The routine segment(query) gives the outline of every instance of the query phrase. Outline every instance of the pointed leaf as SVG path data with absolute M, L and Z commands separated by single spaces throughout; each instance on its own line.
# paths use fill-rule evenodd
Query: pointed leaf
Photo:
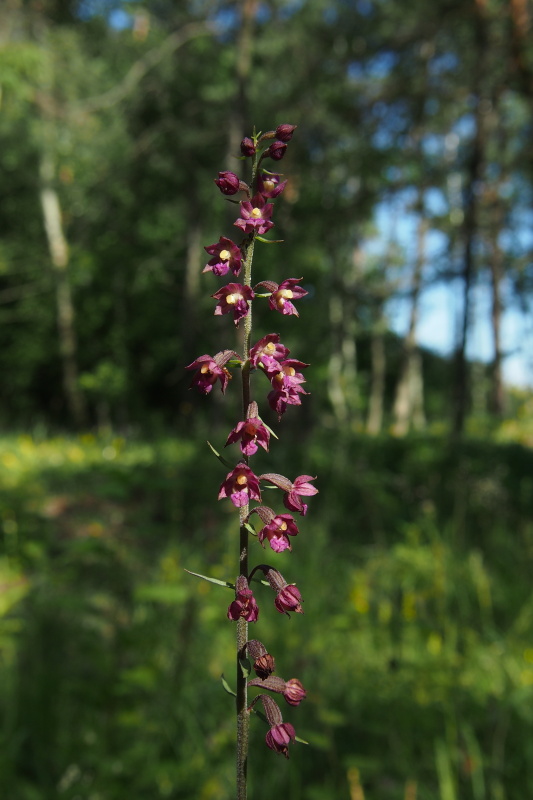
M 275 439 L 279 440 L 279 438 L 275 432 L 262 420 L 261 420 L 263 423 L 265 427 L 269 432 Z
M 239 663 L 240 667 L 243 677 L 247 678 L 250 674 L 251 670 L 251 664 L 248 658 L 242 658 L 244 659 L 239 659 Z
M 236 693 L 230 688 L 223 674 L 222 673 L 221 678 L 222 686 L 227 693 L 234 697 L 237 697 Z
M 235 584 L 227 581 L 223 581 L 218 579 L 201 574 L 193 572 L 185 568 L 185 571 L 194 576 L 202 579 L 217 585 L 223 586 L 230 589 L 235 590 Z
M 250 523 L 246 522 L 245 524 L 244 522 L 244 527 L 248 530 L 251 535 L 257 536 L 255 529 Z
M 285 240 L 272 240 L 266 239 L 259 235 L 255 235 L 255 240 L 261 241 L 261 242 L 269 244 L 277 243 L 281 243 Z
M 233 470 L 234 468 L 225 458 L 221 456 L 211 444 L 208 440 L 207 443 L 213 453 L 220 461 L 220 462 L 230 470 Z

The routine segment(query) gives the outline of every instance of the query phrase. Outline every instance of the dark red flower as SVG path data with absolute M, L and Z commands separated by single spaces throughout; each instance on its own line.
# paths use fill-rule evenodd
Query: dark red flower
M 248 582 L 245 576 L 239 576 L 236 583 L 236 599 L 230 605 L 228 609 L 227 615 L 230 620 L 236 621 L 241 617 L 245 618 L 248 622 L 254 622 L 258 620 L 259 610 L 256 601 L 251 590 L 249 589 Z
M 289 536 L 296 536 L 299 532 L 298 528 L 291 514 L 280 514 L 273 517 L 258 533 L 258 538 L 261 545 L 267 539 L 272 550 L 276 552 L 281 552 L 286 549 L 292 550 Z
M 286 185 L 287 181 L 280 182 L 280 175 L 264 172 L 258 176 L 257 181 L 258 191 L 263 197 L 273 199 L 279 196 L 283 191 Z
M 229 497 L 234 505 L 238 508 L 242 507 L 248 504 L 251 498 L 260 502 L 261 498 L 258 478 L 245 463 L 240 462 L 226 477 L 220 488 L 218 499 Z
M 269 373 L 269 377 L 273 388 L 271 392 L 267 395 L 267 399 L 270 406 L 278 415 L 279 419 L 285 411 L 288 405 L 301 405 L 300 395 L 304 395 L 308 394 L 301 385 L 304 381 L 303 376 L 299 373 L 291 366 L 287 366 L 290 361 L 305 367 L 306 365 L 293 359 L 280 364 L 280 371 Z
M 313 496 L 319 492 L 310 482 L 316 480 L 316 476 L 302 475 L 295 479 L 289 492 L 285 494 L 283 502 L 286 507 L 290 510 L 298 511 L 301 515 L 305 515 L 307 510 L 307 505 L 300 500 L 300 496 Z
M 294 315 L 299 316 L 297 311 L 291 300 L 295 299 L 299 299 L 307 295 L 307 291 L 297 285 L 302 279 L 289 278 L 283 281 L 276 290 L 271 293 L 269 300 L 269 305 L 271 309 L 286 315 Z
M 297 126 L 289 124 L 280 124 L 276 129 L 275 134 L 280 141 L 287 143 L 292 139 L 293 133 Z
M 212 257 L 204 268 L 203 272 L 211 271 L 217 276 L 223 276 L 231 269 L 235 276 L 239 275 L 241 269 L 242 259 L 242 254 L 240 248 L 233 241 L 228 238 L 221 236 L 218 243 L 203 247 Z
M 254 292 L 250 287 L 235 283 L 230 283 L 211 296 L 218 300 L 215 309 L 214 315 L 220 315 L 229 313 L 233 313 L 234 325 L 238 325 L 240 319 L 246 316 L 249 311 L 249 302 L 254 298 Z
M 272 727 L 266 734 L 266 745 L 275 752 L 289 758 L 288 745 L 295 740 L 296 734 L 294 727 L 289 723 L 282 722 L 278 725 Z
M 271 333 L 261 338 L 250 350 L 250 361 L 253 367 L 258 368 L 262 367 L 266 371 L 272 371 L 280 367 L 280 363 L 291 351 L 281 343 L 279 334 Z
M 235 195 L 241 188 L 240 184 L 241 184 L 239 177 L 235 173 L 228 171 L 219 172 L 219 177 L 213 180 L 224 195 Z
M 209 394 L 217 380 L 220 380 L 222 393 L 224 393 L 231 375 L 224 365 L 217 360 L 217 356 L 202 355 L 184 369 L 193 370 L 197 370 L 190 387 L 194 386 L 205 394 Z
M 287 612 L 304 613 L 300 603 L 301 599 L 301 595 L 295 584 L 288 584 L 280 590 L 275 600 L 275 606 L 280 613 L 289 613 Z
M 240 228 L 247 234 L 254 232 L 261 235 L 271 229 L 274 224 L 270 220 L 273 209 L 273 205 L 266 202 L 265 198 L 260 194 L 256 194 L 250 201 L 241 201 L 240 208 L 241 217 L 233 224 Z
M 244 421 L 240 421 L 229 435 L 227 440 L 226 445 L 241 440 L 240 447 L 244 455 L 250 456 L 256 453 L 259 444 L 268 452 L 269 445 L 270 433 L 262 422 L 260 418 L 256 417 L 249 417 Z

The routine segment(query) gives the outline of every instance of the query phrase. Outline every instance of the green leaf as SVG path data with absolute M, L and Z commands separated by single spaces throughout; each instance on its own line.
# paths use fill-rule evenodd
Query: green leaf
M 221 456 L 211 444 L 208 440 L 207 443 L 213 453 L 228 469 L 233 470 L 234 466 L 229 463 L 225 458 Z
M 259 235 L 256 235 L 255 238 L 256 241 L 260 241 L 267 244 L 281 243 L 285 240 L 269 240 Z
M 279 440 L 279 438 L 275 432 L 262 420 L 261 420 L 263 424 L 265 427 L 275 439 Z
M 225 679 L 224 675 L 222 673 L 221 678 L 222 685 L 225 691 L 232 696 L 234 697 L 238 696 L 236 694 L 230 687 Z
M 241 670 L 243 677 L 247 678 L 250 674 L 251 670 L 251 664 L 248 658 L 242 658 L 244 659 L 239 659 L 239 662 Z
M 198 577 L 214 584 L 226 587 L 235 590 L 235 584 L 227 581 L 224 581 L 214 578 L 197 573 L 191 571 L 185 568 L 185 571 L 194 576 Z
M 244 526 L 252 535 L 257 536 L 255 529 L 250 523 L 246 522 L 245 524 L 244 522 Z

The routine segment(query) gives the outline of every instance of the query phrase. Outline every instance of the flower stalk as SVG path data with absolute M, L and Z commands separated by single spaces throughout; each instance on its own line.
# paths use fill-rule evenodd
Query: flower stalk
M 300 385 L 306 383 L 301 370 L 309 366 L 300 360 L 288 358 L 290 351 L 275 333 L 266 334 L 252 346 L 252 307 L 266 297 L 265 310 L 299 317 L 292 300 L 301 300 L 308 293 L 299 285 L 303 278 L 284 278 L 280 283 L 266 278 L 253 287 L 252 268 L 256 241 L 274 243 L 279 240 L 262 238 L 275 224 L 272 220 L 274 203 L 288 183 L 262 166 L 265 159 L 282 160 L 295 129 L 293 125 L 284 124 L 271 131 L 242 139 L 241 154 L 251 165 L 251 180 L 248 184 L 231 171 L 220 172 L 214 182 L 224 196 L 245 194 L 239 205 L 239 215 L 233 225 L 245 234 L 240 244 L 220 235 L 218 243 L 204 247 L 211 258 L 202 270 L 218 278 L 231 274 L 231 281 L 211 295 L 217 300 L 214 315 L 232 314 L 235 327 L 243 326 L 242 355 L 228 349 L 211 356 L 207 354 L 197 358 L 186 368 L 195 371 L 191 386 L 208 395 L 219 382 L 222 393 L 226 392 L 232 367 L 239 366 L 241 373 L 241 417 L 227 438 L 226 445 L 238 444 L 241 451 L 238 462 L 221 483 L 218 498 L 229 499 L 239 511 L 238 575 L 234 584 L 193 574 L 224 586 L 234 586 L 235 596 L 227 611 L 227 616 L 237 627 L 236 662 L 237 759 L 236 800 L 246 800 L 250 716 L 257 701 L 261 699 L 270 728 L 265 739 L 267 746 L 276 753 L 289 757 L 289 745 L 297 739 L 293 726 L 283 720 L 279 707 L 269 695 L 260 694 L 248 705 L 248 686 L 257 687 L 282 694 L 289 706 L 296 707 L 307 695 L 297 677 L 287 681 L 273 675 L 276 661 L 262 643 L 248 637 L 248 624 L 257 622 L 261 611 L 250 585 L 256 571 L 262 572 L 275 593 L 274 606 L 280 614 L 303 613 L 301 593 L 294 583 L 288 583 L 278 570 L 261 563 L 250 571 L 249 532 L 255 532 L 250 519 L 255 512 L 264 525 L 256 536 L 263 548 L 267 543 L 274 552 L 293 551 L 290 539 L 300 533 L 293 516 L 261 505 L 261 483 L 282 490 L 284 506 L 305 516 L 308 507 L 299 498 L 316 494 L 312 475 L 301 475 L 293 481 L 276 473 L 255 474 L 249 465 L 251 457 L 269 450 L 271 434 L 278 438 L 261 418 L 259 405 L 252 397 L 252 375 L 263 373 L 271 385 L 265 401 L 280 419 L 290 405 L 301 405 L 301 395 L 309 394 Z M 257 678 L 248 681 L 248 656 L 252 659 Z M 242 283 L 235 282 L 243 269 Z M 255 500 L 260 506 L 249 508 Z M 256 288 L 267 290 L 258 295 Z M 228 463 L 212 449 L 223 463 Z

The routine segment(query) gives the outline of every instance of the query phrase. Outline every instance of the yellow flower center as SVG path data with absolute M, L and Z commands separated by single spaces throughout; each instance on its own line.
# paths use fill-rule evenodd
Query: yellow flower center
M 236 483 L 240 486 L 244 486 L 247 484 L 248 480 L 246 476 L 246 475 L 241 473 L 238 477 L 237 476 Z
M 285 532 L 287 529 L 287 524 L 285 521 L 281 521 L 283 522 L 278 526 L 278 530 Z
M 289 289 L 284 289 L 279 292 L 279 296 L 285 299 L 292 299 L 294 295 L 293 296 L 293 291 Z
M 284 372 L 286 376 L 292 377 L 296 374 L 296 370 L 292 367 L 284 367 Z
M 251 212 L 251 216 L 255 219 L 261 218 L 262 214 L 262 212 L 260 208 L 254 207 Z
M 220 259 L 223 261 L 227 261 L 230 259 L 231 255 L 229 251 L 227 250 L 221 250 L 220 255 Z
M 227 304 L 233 304 L 237 303 L 241 298 L 242 300 L 242 295 L 239 293 L 232 293 L 234 294 L 229 294 L 226 296 L 226 300 Z
M 209 366 L 207 364 L 203 364 L 200 370 L 200 372 L 203 374 L 210 372 Z
M 271 353 L 275 352 L 275 344 L 272 342 L 270 342 L 265 346 L 264 351 L 267 353 Z
M 266 180 L 263 182 L 264 188 L 265 190 L 269 192 L 273 190 L 275 187 L 275 185 L 274 181 L 270 180 Z

